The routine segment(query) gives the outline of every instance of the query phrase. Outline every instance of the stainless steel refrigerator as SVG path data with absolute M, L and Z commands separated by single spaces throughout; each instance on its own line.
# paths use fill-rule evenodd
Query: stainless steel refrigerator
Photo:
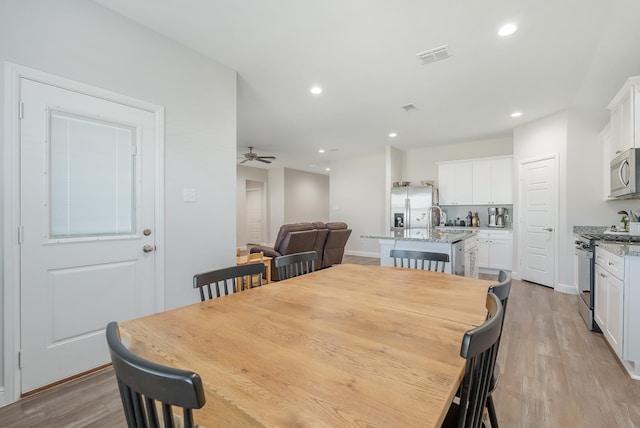
M 429 214 L 428 208 L 438 204 L 438 191 L 432 186 L 413 186 L 409 187 L 392 187 L 391 192 L 391 230 L 402 230 L 412 228 L 426 228 L 428 223 L 427 218 Z M 438 225 L 440 216 L 436 210 L 432 210 L 432 224 Z

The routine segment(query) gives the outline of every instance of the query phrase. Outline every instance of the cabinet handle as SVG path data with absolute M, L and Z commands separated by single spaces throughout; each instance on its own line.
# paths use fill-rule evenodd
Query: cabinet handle
M 606 275 L 602 273 L 600 273 L 600 276 L 604 278 L 606 277 Z
M 613 266 L 615 264 L 613 262 L 609 261 L 608 264 L 609 266 Z

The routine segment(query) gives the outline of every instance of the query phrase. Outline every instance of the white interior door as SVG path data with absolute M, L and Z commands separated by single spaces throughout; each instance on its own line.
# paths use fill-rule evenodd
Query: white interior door
M 107 363 L 109 359 L 103 330 L 109 321 L 122 321 L 154 312 L 156 304 L 154 271 L 155 267 L 155 114 L 150 112 L 26 79 L 20 79 L 20 90 L 24 111 L 20 126 L 20 186 L 22 235 L 20 259 L 21 377 L 23 393 Z
M 247 231 L 247 243 L 254 244 L 259 244 L 263 241 L 262 236 L 262 188 L 248 188 L 246 189 Z
M 522 177 L 521 186 L 522 206 L 524 210 L 522 219 L 523 243 L 521 247 L 522 259 L 522 279 L 551 287 L 554 287 L 555 257 L 555 241 L 557 196 L 556 185 L 556 158 L 547 158 L 521 164 Z

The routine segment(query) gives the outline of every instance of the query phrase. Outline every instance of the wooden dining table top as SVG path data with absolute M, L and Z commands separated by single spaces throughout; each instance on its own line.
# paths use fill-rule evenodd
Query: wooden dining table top
M 411 426 L 440 427 L 463 375 L 465 360 L 459 356 L 461 340 L 465 332 L 484 321 L 487 289 L 493 282 L 427 271 L 389 267 L 342 264 L 308 274 L 216 299 L 194 304 L 122 323 L 121 333 L 132 352 L 161 364 L 191 370 L 200 374 L 205 388 L 206 405 L 194 413 L 195 421 L 203 427 L 229 426 L 286 427 Z

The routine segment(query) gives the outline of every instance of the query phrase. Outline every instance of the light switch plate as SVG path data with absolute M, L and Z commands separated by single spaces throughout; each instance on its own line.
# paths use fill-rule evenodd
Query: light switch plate
M 184 188 L 183 191 L 183 201 L 186 202 L 195 202 L 196 200 L 196 189 L 190 188 Z

